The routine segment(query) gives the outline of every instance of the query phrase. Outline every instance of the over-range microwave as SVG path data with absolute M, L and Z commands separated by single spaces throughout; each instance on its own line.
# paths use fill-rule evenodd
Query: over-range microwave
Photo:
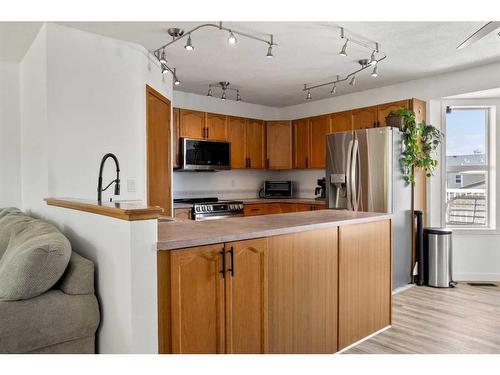
M 264 181 L 264 198 L 291 198 L 293 195 L 293 181 Z
M 181 140 L 182 164 L 181 169 L 188 171 L 202 171 L 225 170 L 230 169 L 230 143 L 225 141 L 205 140 L 200 139 L 182 138 Z

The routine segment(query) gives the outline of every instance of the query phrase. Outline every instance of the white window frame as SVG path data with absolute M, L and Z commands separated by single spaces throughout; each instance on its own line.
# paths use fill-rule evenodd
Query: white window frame
M 496 138 L 496 105 L 492 104 L 487 101 L 482 102 L 478 100 L 471 101 L 467 100 L 458 101 L 442 101 L 442 117 L 443 131 L 446 137 L 446 107 L 449 106 L 456 109 L 488 109 L 488 117 L 486 127 L 486 153 L 488 160 L 488 171 L 486 181 L 487 190 L 486 197 L 488 226 L 484 226 L 446 225 L 446 205 L 447 183 L 446 146 L 446 140 L 443 141 L 441 155 L 441 180 L 442 194 L 441 198 L 442 202 L 441 225 L 446 226 L 462 233 L 478 233 L 483 232 L 489 234 L 493 231 L 496 231 L 496 220 L 497 216 L 496 201 Z M 484 169 L 481 166 L 476 169 Z M 467 169 L 474 169 L 474 167 L 470 167 Z

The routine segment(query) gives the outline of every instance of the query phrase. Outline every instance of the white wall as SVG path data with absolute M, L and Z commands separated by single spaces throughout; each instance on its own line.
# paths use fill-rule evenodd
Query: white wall
M 121 177 L 125 185 L 119 198 L 135 198 L 145 201 L 146 162 L 146 84 L 149 84 L 168 98 L 172 98 L 172 80 L 170 75 L 164 77 L 157 66 L 152 63 L 146 50 L 140 46 L 53 24 L 45 24 L 21 64 L 21 82 L 22 206 L 27 212 L 54 222 L 70 239 L 74 250 L 94 261 L 97 267 L 96 287 L 101 309 L 102 320 L 98 336 L 98 350 L 102 353 L 153 353 L 157 351 L 156 258 L 157 224 L 155 220 L 140 222 L 128 222 L 82 212 L 47 206 L 43 200 L 47 196 L 95 199 L 99 161 L 106 152 L 115 152 L 120 161 Z M 126 178 L 136 178 L 137 193 L 126 193 Z M 113 177 L 113 167 L 107 166 L 105 182 Z
M 20 138 L 20 109 L 19 64 L 4 62 L 0 62 L 0 181 L 0 207 L 14 206 L 21 207 L 21 157 Z

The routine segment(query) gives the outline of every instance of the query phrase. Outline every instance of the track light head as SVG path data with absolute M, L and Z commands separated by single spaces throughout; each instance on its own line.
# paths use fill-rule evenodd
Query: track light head
M 161 70 L 162 74 L 166 75 L 167 74 L 169 70 L 168 69 L 165 65 L 161 64 Z
M 343 56 L 347 56 L 346 47 L 347 49 L 348 40 L 349 39 L 347 39 L 342 48 L 340 52 L 339 51 L 339 55 Z
M 334 84 L 330 93 L 331 95 L 335 95 L 337 90 L 337 87 L 335 83 Z
M 308 90 L 306 98 L 307 101 L 310 101 L 312 98 L 310 90 Z
M 354 86 L 356 83 L 356 76 L 352 76 L 351 81 L 350 79 L 349 85 Z
M 208 97 L 212 97 L 212 90 L 213 89 L 209 88 L 207 94 Z
M 239 91 L 237 91 L 236 100 L 238 102 L 240 102 L 241 101 L 241 97 L 239 93 Z
M 371 55 L 369 62 L 369 64 L 373 66 L 377 64 L 377 60 L 375 54 L 375 50 L 374 50 Z
M 162 64 L 167 64 L 166 56 L 165 54 L 165 50 L 163 49 L 160 56 L 159 61 Z
M 188 37 L 187 42 L 184 48 L 188 51 L 193 51 L 194 49 L 193 44 L 192 46 L 191 36 L 189 33 Z
M 371 74 L 372 77 L 378 77 L 378 65 L 375 65 Z
M 268 58 L 272 58 L 274 57 L 272 51 L 272 46 L 270 43 L 268 49 L 266 56 Z
M 179 83 L 181 83 L 177 77 L 176 72 L 176 68 L 174 68 L 172 73 L 173 75 L 174 81 L 174 85 L 177 86 L 181 84 Z
M 232 31 L 231 31 L 229 36 L 227 40 L 228 43 L 232 45 L 236 44 L 237 43 L 237 39 Z
M 226 99 L 226 90 L 224 89 L 222 94 L 221 96 L 221 100 L 225 101 Z

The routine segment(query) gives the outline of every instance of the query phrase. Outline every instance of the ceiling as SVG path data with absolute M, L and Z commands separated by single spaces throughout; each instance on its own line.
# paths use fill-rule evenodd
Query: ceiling
M 357 60 L 369 57 L 370 51 L 350 44 L 347 51 L 348 57 L 338 55 L 343 43 L 339 36 L 339 26 L 344 26 L 349 34 L 355 34 L 360 39 L 378 41 L 388 58 L 379 65 L 379 77 L 371 78 L 369 69 L 359 75 L 356 86 L 352 87 L 345 83 L 338 86 L 338 95 L 364 90 L 447 72 L 500 61 L 500 37 L 494 32 L 466 49 L 456 50 L 456 46 L 484 24 L 484 22 L 236 22 L 226 22 L 224 26 L 266 38 L 268 34 L 273 34 L 278 45 L 273 50 L 275 58 L 271 59 L 264 58 L 268 48 L 265 44 L 241 37 L 238 38 L 238 43 L 232 46 L 227 43 L 227 33 L 215 28 L 206 28 L 193 33 L 192 40 L 195 50 L 190 53 L 183 49 L 185 39 L 167 48 L 167 58 L 170 65 L 175 66 L 182 84 L 174 89 L 199 94 L 207 94 L 207 84 L 224 80 L 240 90 L 243 101 L 277 107 L 303 103 L 306 95 L 302 91 L 303 83 L 317 83 L 332 79 L 337 75 L 345 75 L 358 68 Z M 180 27 L 188 31 L 200 22 L 167 22 L 66 22 L 61 24 L 91 32 L 140 44 L 150 51 L 171 40 L 166 31 L 170 27 Z M 9 59 L 22 58 L 20 45 L 9 52 L 7 47 L 0 49 L 0 60 L 4 59 L 3 53 L 10 53 Z M 328 96 L 330 88 L 312 92 L 312 100 L 322 99 Z M 30 23 L 24 36 L 31 35 L 35 25 Z M 4 34 L 2 29 L 5 25 L 0 22 L 0 35 Z
M 485 90 L 468 93 L 452 96 L 447 97 L 447 99 L 487 99 L 500 98 L 500 88 L 495 88 L 493 89 Z

